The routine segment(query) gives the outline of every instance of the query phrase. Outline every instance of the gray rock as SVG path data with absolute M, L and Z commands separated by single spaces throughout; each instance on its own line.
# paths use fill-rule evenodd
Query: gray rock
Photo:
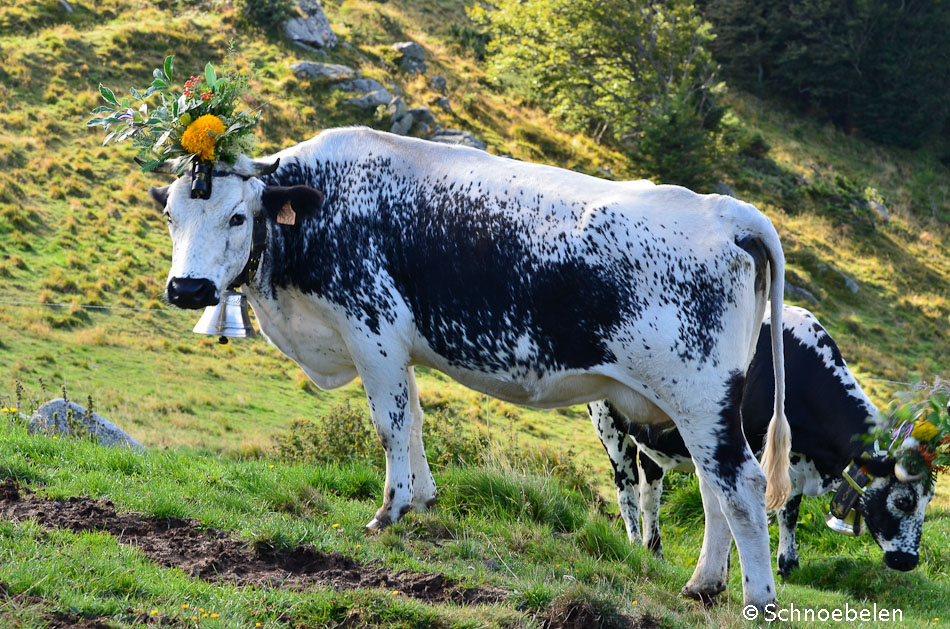
M 381 105 L 387 105 L 392 99 L 391 95 L 386 89 L 381 89 L 361 96 L 348 99 L 343 103 L 363 109 L 375 109 Z
M 140 452 L 145 448 L 127 433 L 96 413 L 90 413 L 85 418 L 86 409 L 71 401 L 67 403 L 64 399 L 60 398 L 45 403 L 38 408 L 28 423 L 28 432 L 32 434 L 41 433 L 94 437 L 101 446 L 123 446 Z
M 336 64 L 312 62 L 299 62 L 290 65 L 298 78 L 312 78 L 334 80 L 339 80 L 351 78 L 356 75 L 356 71 L 348 66 Z
M 882 203 L 873 200 L 868 203 L 869 208 L 881 218 L 884 222 L 888 222 L 891 218 L 886 206 Z
M 453 113 L 450 101 L 447 97 L 443 96 L 437 99 L 434 103 L 437 106 L 449 113 Z
M 431 111 L 426 107 L 416 107 L 409 109 L 407 113 L 418 123 L 427 129 L 435 125 L 435 119 Z
M 362 94 L 379 91 L 388 91 L 386 87 L 381 83 L 373 79 L 361 78 L 356 78 L 341 81 L 332 87 L 339 90 L 356 92 Z
M 444 76 L 438 75 L 434 75 L 430 81 L 430 87 L 435 91 L 445 94 L 447 90 L 447 82 Z
M 301 16 L 289 19 L 284 25 L 284 29 L 287 36 L 297 44 L 310 49 L 323 49 L 332 48 L 337 44 L 337 39 L 323 10 L 319 0 L 296 0 Z
M 837 269 L 830 269 L 840 280 L 843 284 L 845 288 L 853 294 L 857 294 L 859 291 L 859 287 L 855 281 L 851 278 L 841 271 Z
M 395 121 L 403 118 L 407 116 L 409 111 L 401 97 L 395 96 L 388 105 L 388 109 L 391 115 L 391 119 Z
M 425 56 L 425 52 L 421 45 L 415 42 L 400 42 L 392 45 L 393 50 L 400 54 L 398 61 L 401 68 L 409 72 L 424 74 L 426 71 Z
M 487 143 L 477 138 L 471 132 L 455 129 L 444 129 L 438 131 L 429 138 L 432 141 L 443 143 L 467 146 L 483 150 L 487 149 Z
M 393 120 L 390 130 L 391 133 L 402 135 L 407 135 L 413 126 L 414 121 L 411 116 L 406 115 L 401 118 Z
M 731 197 L 736 198 L 736 195 L 732 189 L 726 184 L 722 182 L 719 182 L 714 185 L 712 189 L 714 193 Z
M 786 281 L 784 285 L 785 295 L 794 298 L 812 303 L 818 303 L 819 299 L 811 292 L 804 288 L 793 285 Z

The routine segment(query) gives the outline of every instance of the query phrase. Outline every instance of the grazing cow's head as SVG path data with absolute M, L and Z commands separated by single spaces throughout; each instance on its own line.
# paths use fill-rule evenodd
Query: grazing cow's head
M 265 185 L 259 178 L 276 170 L 277 162 L 266 164 L 252 161 L 242 156 L 232 168 L 216 164 L 210 198 L 202 199 L 192 198 L 192 179 L 186 174 L 167 186 L 150 188 L 149 195 L 164 210 L 173 244 L 172 264 L 166 286 L 166 295 L 168 302 L 178 307 L 195 309 L 217 304 L 221 291 L 229 287 L 241 274 L 250 257 L 255 219 L 273 221 L 299 223 L 302 218 L 317 211 L 322 203 L 322 192 L 307 186 L 282 187 Z M 163 172 L 174 172 L 174 164 L 158 168 Z
M 928 483 L 923 475 L 910 475 L 892 458 L 878 457 L 862 463 L 873 479 L 867 486 L 858 506 L 866 522 L 868 530 L 884 552 L 884 562 L 889 568 L 905 571 L 913 569 L 919 561 L 919 548 L 926 507 L 934 495 L 932 483 Z

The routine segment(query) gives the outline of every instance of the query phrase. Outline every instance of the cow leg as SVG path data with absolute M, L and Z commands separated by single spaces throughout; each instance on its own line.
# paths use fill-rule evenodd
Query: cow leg
M 409 376 L 408 365 L 404 363 L 397 368 L 390 364 L 380 365 L 376 368 L 365 368 L 360 371 L 367 396 L 375 429 L 383 447 L 386 459 L 386 473 L 383 504 L 373 519 L 367 524 L 367 528 L 379 530 L 397 521 L 410 509 L 413 493 L 410 457 L 410 437 L 412 425 L 412 416 L 409 406 Z
M 703 540 L 701 550 L 694 573 L 682 590 L 682 594 L 707 604 L 713 601 L 726 587 L 729 559 L 732 543 L 732 534 L 727 520 L 722 510 L 718 496 L 699 474 L 700 490 L 704 509 L 705 521 Z
M 717 594 L 725 584 L 724 577 L 727 565 L 728 532 L 736 540 L 742 573 L 745 604 L 764 609 L 777 601 L 770 559 L 768 525 L 765 504 L 766 476 L 746 442 L 742 429 L 740 410 L 744 380 L 742 373 L 736 369 L 726 383 L 726 392 L 717 415 L 689 415 L 681 418 L 680 432 L 692 457 L 701 481 L 707 527 L 704 537 L 704 551 L 693 575 L 683 591 L 687 596 L 700 597 Z M 726 529 L 719 518 L 720 511 L 729 525 Z M 720 509 L 716 509 L 714 497 L 718 499 Z
M 619 415 L 611 412 L 611 408 L 606 401 L 598 401 L 588 404 L 588 410 L 593 425 L 608 455 L 612 466 L 620 513 L 625 525 L 629 541 L 636 543 L 640 542 L 639 490 L 636 460 L 637 456 L 637 448 L 617 419 Z
M 664 469 L 650 457 L 641 450 L 639 454 L 638 463 L 640 483 L 640 507 L 642 512 L 644 545 L 658 557 L 662 559 L 663 555 L 658 520 L 660 503 L 663 487 Z
M 778 567 L 778 573 L 784 581 L 799 564 L 795 537 L 795 533 L 800 506 L 802 499 L 802 494 L 797 494 L 790 497 L 778 512 L 779 538 L 777 563 Z
M 437 489 L 426 457 L 422 435 L 424 415 L 420 405 L 414 370 L 410 367 L 409 374 L 409 399 L 412 421 L 409 444 L 410 450 L 410 464 L 412 480 L 412 508 L 416 511 L 424 511 L 433 505 L 436 499 Z

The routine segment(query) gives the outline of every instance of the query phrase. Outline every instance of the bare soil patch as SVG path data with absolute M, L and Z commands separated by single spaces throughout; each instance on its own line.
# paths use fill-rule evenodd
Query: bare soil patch
M 37 495 L 11 481 L 0 484 L 0 518 L 14 521 L 35 520 L 43 526 L 64 528 L 74 531 L 103 531 L 114 535 L 120 543 L 135 547 L 162 566 L 180 568 L 193 576 L 209 581 L 303 589 L 316 585 L 338 589 L 381 588 L 432 603 L 482 604 L 499 602 L 507 598 L 507 592 L 498 588 L 484 587 L 467 588 L 440 574 L 398 571 L 359 562 L 338 553 L 325 553 L 308 546 L 299 546 L 292 549 L 277 549 L 264 546 L 253 548 L 248 542 L 230 537 L 224 532 L 203 528 L 197 520 L 174 518 L 160 519 L 144 517 L 138 514 L 117 512 L 112 502 L 83 497 L 55 500 Z
M 556 602 L 538 618 L 543 629 L 588 629 L 598 627 L 602 629 L 662 629 L 663 625 L 659 624 L 656 619 L 649 615 L 633 617 L 617 614 L 612 614 L 608 617 L 604 617 L 601 611 L 589 602 L 576 600 L 559 604 Z

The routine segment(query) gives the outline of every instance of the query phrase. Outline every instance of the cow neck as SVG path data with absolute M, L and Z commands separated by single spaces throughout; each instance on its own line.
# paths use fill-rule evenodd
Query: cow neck
M 265 217 L 263 212 L 259 212 L 253 221 L 252 242 L 247 262 L 241 272 L 228 288 L 233 289 L 253 281 L 257 273 L 262 255 L 266 247 L 266 239 L 267 233 Z

